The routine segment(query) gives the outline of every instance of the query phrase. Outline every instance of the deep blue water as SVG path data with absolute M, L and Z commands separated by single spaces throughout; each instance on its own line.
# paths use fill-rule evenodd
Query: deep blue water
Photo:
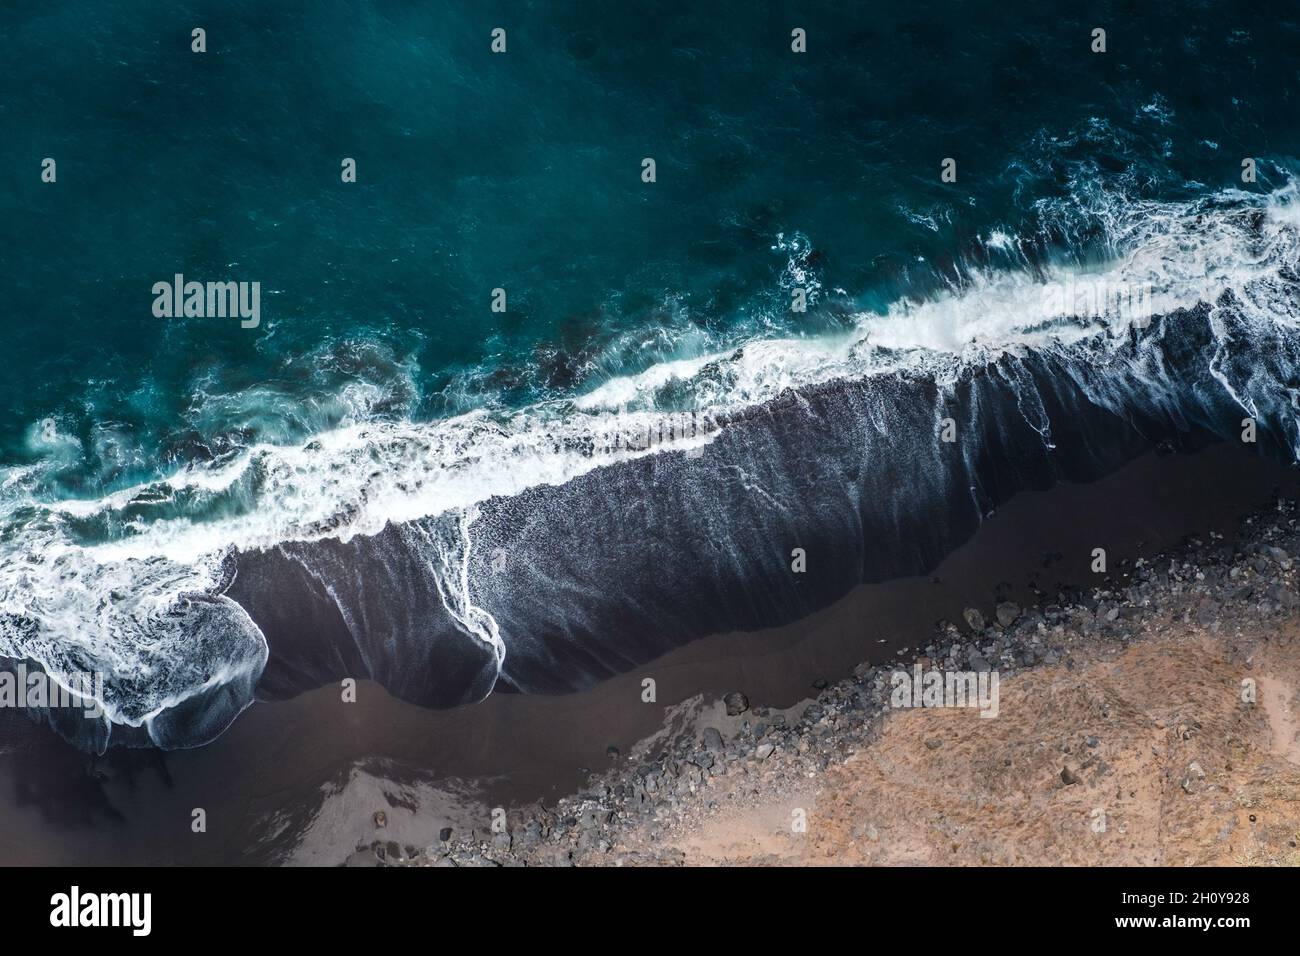
M 614 414 L 744 413 L 791 388 L 904 367 L 913 375 L 972 361 L 965 347 L 1060 346 L 1056 327 L 1020 313 L 1045 278 L 1121 267 L 1180 307 L 1213 305 L 1225 288 L 1247 303 L 1239 342 L 1294 314 L 1295 171 L 1300 150 L 1300 10 L 1243 3 L 961 3 L 930 4 L 485 2 L 5 3 L 0 20 L 0 266 L 5 365 L 0 395 L 0 653 L 119 674 L 109 696 L 136 723 L 225 674 L 250 693 L 266 659 L 263 626 L 222 596 L 195 619 L 186 594 L 224 595 L 232 552 L 376 534 L 388 523 L 440 518 L 413 553 L 433 570 L 420 599 L 446 611 L 472 646 L 500 656 L 530 628 L 480 571 L 495 542 L 471 538 L 476 505 L 579 478 Z M 1185 335 L 1206 351 L 1204 385 L 1263 415 L 1278 401 L 1277 443 L 1287 447 L 1295 369 L 1279 366 L 1257 381 L 1224 338 Z M 261 325 L 247 330 L 234 318 L 156 318 L 151 287 L 180 273 L 192 280 L 260 282 Z M 1051 363 L 1024 365 L 1020 411 L 1050 451 L 1046 415 L 1085 398 L 1041 399 Z M 1108 408 L 1160 376 L 1145 373 L 1080 384 L 1081 395 Z M 579 587 L 557 573 L 523 602 L 538 609 Z M 1197 392 L 1193 418 L 1217 415 L 1219 399 Z M 510 541 L 530 519 L 485 521 Z M 563 614 L 540 632 L 578 639 Z M 358 182 L 340 181 L 342 158 L 357 160 Z M 1107 52 L 1090 51 L 1092 28 L 1107 29 Z M 1258 181 L 1242 183 L 1242 158 L 1257 159 Z M 207 52 L 191 52 L 191 28 L 206 29 Z M 808 312 L 790 310 L 792 288 L 807 290 Z M 41 182 L 43 158 L 57 160 L 57 183 Z M 807 30 L 807 53 L 791 52 L 794 27 Z M 943 158 L 957 160 L 957 182 L 940 181 Z M 507 30 L 507 52 L 490 51 L 495 27 Z M 642 182 L 642 158 L 656 160 L 656 182 Z M 507 290 L 506 312 L 490 309 L 496 287 Z M 341 609 L 340 634 L 364 627 Z M 1151 350 L 1119 360 L 1151 365 Z
M 6 3 L 0 69 L 0 268 L 6 284 L 0 462 L 25 463 L 49 453 L 30 433 L 45 418 L 81 445 L 48 484 L 70 494 L 93 495 L 238 442 L 297 439 L 346 415 L 339 393 L 352 381 L 375 384 L 374 413 L 433 418 L 471 405 L 513 405 L 594 386 L 609 376 L 780 330 L 806 336 L 949 278 L 989 231 L 1033 232 L 1033 203 L 1067 194 L 1082 174 L 1147 197 L 1179 197 L 1237 184 L 1243 155 L 1283 162 L 1297 155 L 1298 14 L 1276 4 L 1100 3 L 1085 16 L 1072 4 L 943 2 L 919 6 L 829 3 L 291 3 L 154 4 Z M 196 279 L 261 281 L 264 324 L 250 333 L 231 321 L 154 319 L 150 286 L 179 272 Z M 807 237 L 823 309 L 792 316 L 780 279 L 789 259 L 780 238 Z M 1047 254 L 1085 256 L 1085 243 L 1048 236 Z M 1109 26 L 1107 54 L 1089 52 L 1089 30 Z M 958 184 L 939 182 L 940 159 L 958 159 Z M 791 27 L 808 30 L 809 53 L 790 53 Z M 189 52 L 193 25 L 208 30 L 208 53 Z M 41 184 L 39 161 L 57 158 L 58 184 Z M 342 157 L 358 159 L 359 182 L 340 183 Z M 507 28 L 507 54 L 491 54 L 489 32 Z M 640 160 L 657 159 L 658 183 L 640 182 Z M 494 287 L 507 289 L 508 312 L 489 310 Z

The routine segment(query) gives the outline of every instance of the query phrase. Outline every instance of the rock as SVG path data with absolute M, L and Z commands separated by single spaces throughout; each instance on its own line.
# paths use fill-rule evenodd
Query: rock
M 1196 792 L 1199 788 L 1200 783 L 1205 779 L 1206 775 L 1204 770 L 1198 762 L 1194 761 L 1189 764 L 1187 772 L 1181 784 L 1183 790 L 1189 794 Z
M 1298 595 L 1290 588 L 1275 584 L 1268 588 L 1268 594 L 1269 598 L 1283 607 L 1293 609 L 1300 604 L 1300 595 Z
M 606 752 L 608 757 L 611 759 L 617 759 L 620 755 L 620 751 L 615 745 L 609 745 Z
M 1091 748 L 1096 748 L 1099 744 L 1099 738 L 1095 736 L 1087 736 L 1084 741 L 1086 745 Z
M 711 727 L 706 727 L 702 732 L 702 737 L 703 745 L 706 749 L 715 753 L 721 752 L 724 748 L 724 742 L 721 733 L 717 728 Z
M 1061 770 L 1060 778 L 1065 785 L 1074 785 L 1080 783 L 1081 779 L 1067 766 Z
M 1207 626 L 1213 623 L 1217 616 L 1218 610 L 1218 606 L 1216 602 L 1207 596 L 1199 602 L 1195 615 L 1198 623 Z
M 541 841 L 543 836 L 541 824 L 536 820 L 529 820 L 525 826 L 521 835 L 520 842 L 523 848 L 527 849 L 537 846 Z
M 996 615 L 999 625 L 1004 628 L 1010 627 L 1019 617 L 1021 613 L 1021 608 L 1016 604 L 1012 602 L 1000 602 L 996 608 Z
M 991 671 L 991 666 L 979 651 L 972 649 L 968 656 L 969 665 L 973 671 L 980 672 Z
M 446 843 L 452 839 L 453 831 L 452 827 L 445 827 L 440 830 L 439 838 L 441 842 Z
M 766 743 L 759 745 L 755 752 L 756 757 L 760 760 L 765 760 L 775 751 L 775 746 L 770 743 Z
M 387 824 L 386 813 L 383 811 L 376 811 L 373 816 L 373 820 L 376 828 L 385 828 Z
M 942 740 L 938 738 L 930 738 L 925 741 L 925 745 L 927 749 L 934 750 L 939 749 L 942 745 Z
M 750 707 L 749 701 L 745 694 L 737 691 L 728 693 L 723 699 L 726 710 L 727 716 L 737 716 L 746 712 Z
M 1292 566 L 1292 560 L 1285 550 L 1275 546 L 1268 546 L 1266 549 L 1270 557 L 1284 570 L 1289 570 Z
M 982 613 L 978 610 L 974 608 L 966 608 L 963 612 L 963 618 L 972 631 L 978 632 L 983 630 L 985 626 L 985 622 Z

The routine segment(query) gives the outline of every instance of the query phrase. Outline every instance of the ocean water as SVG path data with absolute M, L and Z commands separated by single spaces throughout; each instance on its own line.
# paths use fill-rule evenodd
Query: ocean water
M 405 699 L 446 707 L 501 689 L 554 692 L 580 687 L 697 635 L 794 619 L 858 583 L 932 565 L 987 509 L 1019 488 L 1096 475 L 1169 437 L 1231 438 L 1243 414 L 1258 418 L 1267 452 L 1288 461 L 1297 454 L 1300 12 L 1241 3 L 998 4 L 943 2 L 917 9 L 836 3 L 228 3 L 220 5 L 9 4 L 0 23 L 0 269 L 6 293 L 0 427 L 0 654 L 61 674 L 104 672 L 106 721 L 77 742 L 190 746 L 218 734 L 254 696 L 286 696 L 342 676 L 374 676 Z M 155 317 L 153 283 L 188 280 L 260 282 L 261 319 Z M 1102 301 L 1045 306 L 1053 291 L 1098 285 L 1142 293 L 1150 327 Z M 783 580 L 792 546 L 834 556 L 835 572 L 808 583 Z M 962 426 L 961 456 L 939 460 L 931 427 L 949 417 Z M 808 53 L 790 51 L 792 28 L 807 30 Z M 342 158 L 356 158 L 357 183 L 340 182 Z M 1107 52 L 1090 52 L 1092 28 L 1107 29 Z M 193 27 L 207 30 L 207 53 L 190 52 Z M 41 182 L 42 158 L 57 160 L 57 183 Z M 507 30 L 506 53 L 491 53 L 493 28 Z M 940 180 L 945 157 L 957 160 L 957 182 Z M 643 158 L 656 159 L 656 182 L 641 181 Z

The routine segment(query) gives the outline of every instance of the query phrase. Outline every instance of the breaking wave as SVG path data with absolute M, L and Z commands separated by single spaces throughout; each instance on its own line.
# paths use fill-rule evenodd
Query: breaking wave
M 981 266 L 963 266 L 939 292 L 853 316 L 848 328 L 811 337 L 763 338 L 609 379 L 583 393 L 511 411 L 481 409 L 432 422 L 357 414 L 300 442 L 252 444 L 95 499 L 56 498 L 43 492 L 42 463 L 0 471 L 0 657 L 33 661 L 58 680 L 89 671 L 104 674 L 103 720 L 65 732 L 93 750 L 117 742 L 191 747 L 217 736 L 255 696 L 287 696 L 340 676 L 373 677 L 403 698 L 439 707 L 479 699 L 497 686 L 544 693 L 581 687 L 703 633 L 786 622 L 834 599 L 856 583 L 929 567 L 972 531 L 987 507 L 1026 487 L 1103 473 L 1169 436 L 1231 437 L 1245 415 L 1256 418 L 1275 455 L 1300 459 L 1300 199 L 1294 183 L 1267 196 L 1231 191 L 1177 204 L 1086 191 L 1038 205 L 1037 222 L 1044 231 L 1095 230 L 1103 237 L 1095 265 L 1044 263 L 1031 235 L 991 234 Z M 855 558 L 813 584 L 793 584 L 783 572 L 790 547 L 812 544 Z M 28 436 L 48 464 L 75 452 L 76 441 L 46 421 Z M 792 260 L 780 283 L 813 283 L 806 239 L 778 239 Z M 962 438 L 950 448 L 935 439 L 940 421 L 951 418 Z

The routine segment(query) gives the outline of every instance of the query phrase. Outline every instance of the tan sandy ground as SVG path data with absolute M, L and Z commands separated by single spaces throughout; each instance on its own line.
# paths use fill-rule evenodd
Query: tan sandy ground
M 879 740 L 800 787 L 773 797 L 740 776 L 716 781 L 718 809 L 662 843 L 683 853 L 686 865 L 734 864 L 1119 865 L 1300 865 L 1300 632 L 1294 627 L 1270 643 L 1253 644 L 1183 628 L 1123 650 L 1100 648 L 1074 654 L 1075 667 L 1040 667 L 1002 680 L 1000 717 L 983 720 L 973 711 L 909 710 L 890 713 Z M 1257 703 L 1242 701 L 1243 678 L 1256 681 Z M 1067 766 L 1078 781 L 1067 785 L 1060 774 Z M 807 832 L 792 832 L 802 810 Z

